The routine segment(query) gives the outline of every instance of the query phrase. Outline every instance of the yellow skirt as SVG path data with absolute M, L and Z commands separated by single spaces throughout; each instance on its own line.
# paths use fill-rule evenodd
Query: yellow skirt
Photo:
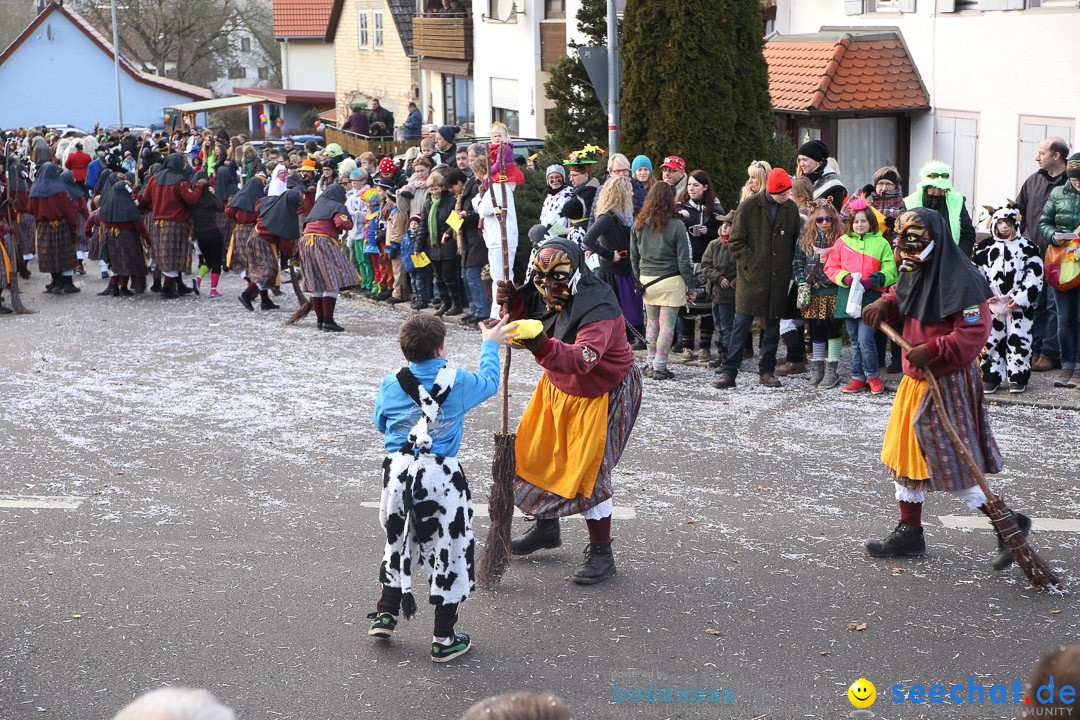
M 881 461 L 898 475 L 914 480 L 929 480 L 930 476 L 929 470 L 914 430 L 914 423 L 918 408 L 926 390 L 926 381 L 914 379 L 905 375 L 898 386 L 888 425 L 885 434 L 881 455 Z
M 602 463 L 607 437 L 609 398 L 608 393 L 592 398 L 569 395 L 553 386 L 545 373 L 541 379 L 518 425 L 515 449 L 518 475 L 531 484 L 564 498 L 590 497 Z

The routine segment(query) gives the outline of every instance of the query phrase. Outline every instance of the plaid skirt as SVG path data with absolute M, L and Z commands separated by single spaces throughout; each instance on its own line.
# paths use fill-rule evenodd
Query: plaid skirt
M 269 242 L 256 232 L 252 232 L 247 248 L 248 254 L 248 279 L 263 288 L 267 288 L 272 285 L 279 272 L 277 246 Z
M 22 255 L 29 255 L 34 254 L 35 240 L 35 219 L 33 215 L 27 212 L 19 213 L 16 225 L 16 231 L 18 238 L 18 252 Z
M 105 239 L 102 233 L 102 227 L 100 223 L 91 230 L 88 242 L 87 255 L 90 260 L 98 261 L 102 259 L 101 255 L 103 247 L 105 244 Z
M 565 498 L 536 486 L 519 477 L 514 478 L 514 504 L 526 514 L 541 519 L 551 519 L 581 513 L 611 498 L 613 494 L 612 472 L 620 459 L 637 418 L 641 400 L 642 386 L 640 371 L 632 364 L 623 381 L 610 392 L 606 443 L 599 472 L 590 497 L 586 498 L 580 494 L 573 498 Z
M 977 481 L 972 475 L 944 429 L 931 394 L 924 390 L 925 382 L 905 375 L 897 391 L 882 450 L 882 461 L 889 469 L 893 480 L 906 487 L 922 491 L 955 491 L 977 486 Z M 981 377 L 976 364 L 972 363 L 965 368 L 937 378 L 947 414 L 967 450 L 984 474 L 995 474 L 1001 471 L 1003 464 L 1002 456 L 989 425 Z M 912 478 L 907 473 L 919 464 L 906 460 L 914 446 L 921 452 L 929 478 Z
M 37 251 L 40 273 L 61 273 L 73 270 L 77 263 L 75 241 L 67 221 L 63 219 L 57 220 L 43 220 L 35 223 L 35 231 Z
M 78 251 L 85 252 L 89 251 L 89 238 L 85 231 L 85 223 L 87 219 L 87 216 L 80 213 L 78 216 L 78 220 L 76 236 L 76 247 Z
M 17 272 L 17 264 L 18 260 L 17 249 L 18 242 L 14 232 L 0 236 L 0 269 L 0 290 L 7 289 L 10 285 L 10 280 Z
M 309 233 L 300 238 L 300 257 L 303 270 L 302 281 L 304 291 L 310 293 L 334 292 L 359 285 L 360 281 L 358 274 L 346 257 L 333 238 L 325 235 Z
M 103 238 L 108 247 L 110 268 L 115 275 L 127 277 L 143 276 L 147 275 L 147 267 L 142 244 L 137 234 L 127 229 L 123 230 L 106 227 L 102 227 L 99 233 Z
M 248 272 L 250 263 L 249 257 L 250 253 L 249 245 L 251 238 L 257 235 L 255 224 L 234 224 L 227 251 L 227 263 L 231 269 L 241 272 Z
M 191 256 L 191 244 L 190 240 L 191 228 L 189 223 L 164 220 L 155 220 L 151 228 L 152 248 L 152 253 L 158 270 L 165 272 L 186 272 L 190 270 Z
M 230 238 L 235 222 L 233 219 L 226 217 L 223 211 L 216 214 L 216 223 L 224 238 Z

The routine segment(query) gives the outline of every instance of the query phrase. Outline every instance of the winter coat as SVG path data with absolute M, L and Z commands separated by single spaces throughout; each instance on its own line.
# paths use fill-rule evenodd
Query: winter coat
M 462 237 L 462 267 L 481 267 L 488 263 L 488 249 L 480 227 L 481 218 L 473 202 L 479 192 L 481 182 L 473 178 L 466 183 L 462 191 L 463 196 L 460 203 L 461 210 L 466 213 L 461 229 Z
M 454 210 L 455 196 L 448 191 L 444 190 L 436 215 L 436 237 L 429 237 L 428 220 L 433 203 L 433 197 L 429 194 L 425 200 L 420 214 L 421 218 L 420 227 L 418 234 L 418 247 L 427 247 L 429 258 L 434 261 L 450 260 L 458 256 L 456 242 L 446 220 Z
M 708 284 L 711 299 L 713 304 L 734 304 L 736 299 L 736 279 L 737 273 L 735 259 L 724 239 L 719 237 L 711 241 L 706 249 L 701 261 L 701 273 Z M 726 278 L 731 285 L 728 289 L 721 288 L 720 283 L 721 278 Z
M 1048 240 L 1041 235 L 1039 224 L 1047 199 L 1054 188 L 1067 184 L 1068 180 L 1064 171 L 1056 176 L 1052 176 L 1044 170 L 1040 169 L 1025 181 L 1017 198 L 1016 203 L 1021 215 L 1020 233 L 1035 242 L 1043 252 L 1047 248 Z
M 679 216 L 686 227 L 691 244 L 692 252 L 692 262 L 700 263 L 704 253 L 712 240 L 718 237 L 721 223 L 717 216 L 721 216 L 725 213 L 719 201 L 714 201 L 712 209 L 707 212 L 698 204 L 691 200 L 677 205 L 677 211 L 684 211 L 688 212 L 688 217 Z M 705 232 L 697 233 L 698 228 L 703 228 Z
M 847 234 L 839 238 L 830 250 L 824 269 L 825 274 L 837 287 L 837 298 L 834 317 L 840 319 L 849 319 L 846 309 L 852 281 L 850 276 L 854 273 L 859 273 L 860 281 L 867 278 L 873 282 L 873 288 L 866 288 L 861 302 L 863 307 L 881 297 L 883 290 L 896 283 L 899 275 L 892 248 L 880 233 L 868 233 L 864 235 Z
M 739 205 L 736 212 L 728 245 L 736 260 L 737 274 L 736 297 L 736 311 L 757 317 L 780 318 L 789 314 L 794 246 L 799 240 L 801 221 L 797 206 L 789 200 L 777 207 L 775 221 L 771 218 L 770 201 L 765 192 L 753 195 Z
M 650 222 L 640 229 L 635 227 L 631 232 L 630 247 L 630 258 L 635 276 L 656 278 L 675 273 L 681 275 L 688 288 L 695 287 L 695 278 L 690 257 L 690 244 L 684 224 L 676 218 L 670 218 L 662 232 L 656 232 Z
M 1063 185 L 1052 190 L 1044 208 L 1042 216 L 1039 222 L 1039 228 L 1042 235 L 1049 243 L 1057 245 L 1061 243 L 1054 243 L 1052 238 L 1055 233 L 1065 233 L 1074 234 L 1080 224 L 1080 192 L 1075 189 L 1071 183 L 1067 182 Z

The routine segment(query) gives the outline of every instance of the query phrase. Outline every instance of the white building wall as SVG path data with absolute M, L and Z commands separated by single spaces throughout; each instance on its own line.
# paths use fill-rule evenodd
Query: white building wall
M 281 49 L 282 76 L 283 88 L 288 89 L 330 92 L 335 92 L 334 49 L 332 44 L 317 40 L 293 40 L 279 42 Z
M 888 26 L 899 27 L 930 95 L 932 112 L 913 117 L 910 160 L 913 173 L 933 156 L 935 126 L 941 129 L 941 117 L 956 113 L 979 118 L 973 196 L 968 198 L 968 206 L 999 205 L 1007 198 L 1015 198 L 1022 180 L 1037 169 L 1032 152 L 1020 154 L 1021 116 L 1057 118 L 1072 130 L 1073 147 L 1077 145 L 1077 121 L 1080 110 L 1080 84 L 1066 68 L 1069 39 L 1080 33 L 1080 10 L 1064 8 L 1035 9 L 1019 11 L 965 11 L 957 13 L 937 13 L 934 0 L 917 0 L 914 14 L 885 11 L 859 15 L 845 15 L 845 3 L 838 0 L 778 0 L 776 30 L 783 35 L 812 33 L 824 26 Z M 1042 52 L 1056 42 L 1060 43 L 1060 53 Z M 913 184 L 907 178 L 905 188 Z
M 477 136 L 486 136 L 492 120 L 491 77 L 517 81 L 517 108 L 519 115 L 519 137 L 537 137 L 542 131 L 538 108 L 543 97 L 540 67 L 540 39 L 539 22 L 543 14 L 543 0 L 516 0 L 519 11 L 514 21 L 503 23 L 486 17 L 490 3 L 480 0 L 473 3 L 474 51 L 473 71 L 476 105 L 475 111 Z

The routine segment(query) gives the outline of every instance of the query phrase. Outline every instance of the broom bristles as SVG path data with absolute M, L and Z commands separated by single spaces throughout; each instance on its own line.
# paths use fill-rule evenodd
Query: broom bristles
M 312 301 L 307 300 L 285 321 L 285 325 L 292 325 L 308 315 L 312 309 Z
M 495 451 L 492 468 L 493 483 L 489 500 L 489 511 L 490 525 L 484 550 L 479 563 L 477 582 L 482 588 L 491 588 L 499 584 L 502 576 L 510 563 L 510 541 L 513 510 L 513 481 L 516 474 L 515 434 L 496 433 L 495 438 Z

